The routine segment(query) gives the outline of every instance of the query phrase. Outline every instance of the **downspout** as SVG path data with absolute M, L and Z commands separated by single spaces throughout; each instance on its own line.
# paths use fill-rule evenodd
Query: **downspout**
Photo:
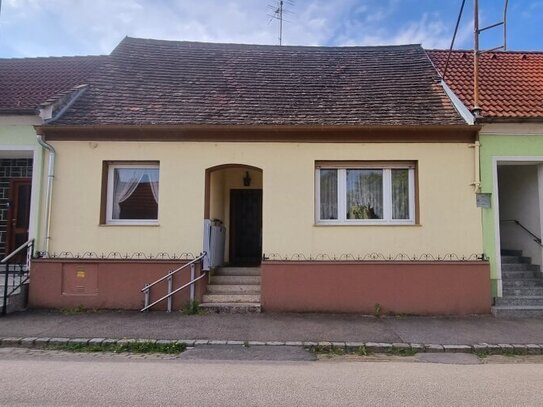
M 48 173 L 47 189 L 46 194 L 45 210 L 46 214 L 45 223 L 45 241 L 44 246 L 45 250 L 43 252 L 46 258 L 49 256 L 50 229 L 51 209 L 52 196 L 55 164 L 56 151 L 53 146 L 49 144 L 44 140 L 42 135 L 37 135 L 37 140 L 40 145 L 49 152 Z
M 85 84 L 76 86 L 68 93 L 60 95 L 54 102 L 47 102 L 41 105 L 39 116 L 43 119 L 45 124 L 51 124 L 60 118 L 76 101 L 87 89 L 88 85 Z M 55 167 L 55 162 L 56 152 L 53 146 L 47 143 L 41 134 L 37 134 L 37 140 L 40 145 L 49 152 L 48 173 L 48 178 L 46 196 L 46 203 L 45 236 L 44 249 L 42 253 L 45 257 L 49 257 L 50 229 L 52 206 L 52 196 Z M 59 112 L 55 112 L 55 108 L 60 108 Z
M 475 190 L 476 193 L 480 192 L 481 185 L 480 176 L 480 143 L 478 139 L 477 139 L 474 144 L 469 145 L 474 149 L 474 182 L 471 184 L 474 186 Z

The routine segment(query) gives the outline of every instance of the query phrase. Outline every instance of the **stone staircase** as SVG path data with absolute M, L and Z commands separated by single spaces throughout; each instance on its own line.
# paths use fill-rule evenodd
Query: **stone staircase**
M 497 317 L 543 317 L 543 276 L 540 266 L 531 264 L 531 258 L 522 256 L 522 251 L 518 250 L 502 250 L 501 256 L 502 270 L 503 297 L 496 299 L 495 307 L 492 307 L 492 314 Z
M 261 286 L 260 267 L 222 267 L 215 270 L 210 277 L 210 282 L 207 287 L 207 292 L 203 297 L 200 308 L 211 312 L 232 313 L 238 313 L 261 312 L 261 307 L 260 300 Z

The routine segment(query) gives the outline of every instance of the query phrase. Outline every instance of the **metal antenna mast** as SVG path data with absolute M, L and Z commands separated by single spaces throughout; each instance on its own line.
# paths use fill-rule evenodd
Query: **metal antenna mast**
M 276 16 L 278 13 L 279 23 L 279 45 L 282 45 L 282 38 L 283 18 L 283 0 L 280 0 L 279 3 L 279 7 L 276 11 Z
M 479 0 L 474 0 L 474 48 L 473 52 L 474 56 L 473 73 L 474 77 L 473 84 L 473 107 L 472 112 L 476 118 L 481 116 L 482 109 L 479 105 L 479 66 L 480 64 L 479 57 L 481 53 L 490 52 L 507 49 L 506 32 L 508 0 L 504 2 L 503 20 L 497 23 L 481 28 L 479 28 Z M 503 26 L 503 42 L 500 46 L 484 51 L 480 51 L 479 46 L 480 35 L 482 32 L 499 26 Z
M 291 12 L 285 8 L 285 4 L 293 6 L 294 2 L 291 0 L 279 0 L 273 5 L 267 5 L 271 10 L 273 14 L 267 14 L 270 18 L 270 23 L 273 19 L 278 20 L 279 28 L 279 35 L 278 39 L 279 41 L 279 45 L 282 45 L 283 33 L 283 22 L 289 22 L 284 19 L 284 14 Z

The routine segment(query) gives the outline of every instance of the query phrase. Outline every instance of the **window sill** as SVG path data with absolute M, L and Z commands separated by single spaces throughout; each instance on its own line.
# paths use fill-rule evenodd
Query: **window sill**
M 381 227 L 419 227 L 423 225 L 419 223 L 314 223 L 313 226 L 318 227 L 338 227 L 336 226 L 342 227 L 346 226 L 347 227 L 376 227 L 374 226 Z
M 97 226 L 101 227 L 159 227 L 160 225 L 158 222 L 156 223 L 112 223 L 104 224 L 102 223 Z

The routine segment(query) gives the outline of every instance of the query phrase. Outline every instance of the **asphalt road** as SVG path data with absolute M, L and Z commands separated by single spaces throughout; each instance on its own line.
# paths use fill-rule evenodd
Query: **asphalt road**
M 162 406 L 170 405 L 191 406 L 463 406 L 542 406 L 543 364 L 454 364 L 418 363 L 401 361 L 369 362 L 338 360 L 325 361 L 283 360 L 210 360 L 204 356 L 192 359 L 175 358 L 170 360 L 168 356 L 142 356 L 95 354 L 72 354 L 19 350 L 0 353 L 0 405 L 13 406 Z

